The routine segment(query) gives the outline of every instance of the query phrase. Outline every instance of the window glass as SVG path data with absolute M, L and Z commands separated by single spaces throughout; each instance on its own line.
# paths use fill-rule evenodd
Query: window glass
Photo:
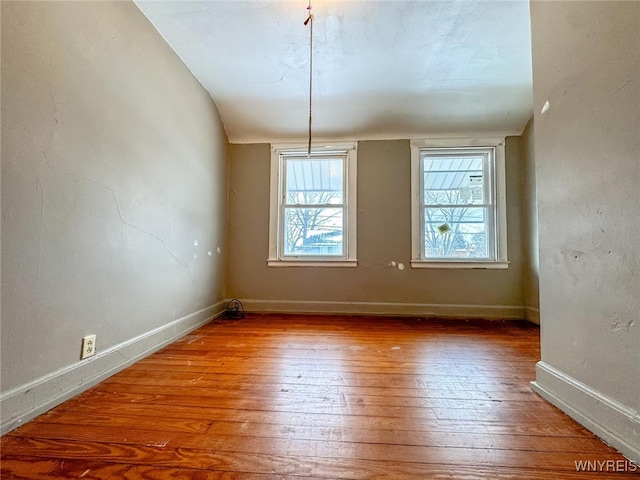
M 268 266 L 324 265 L 329 266 L 356 266 L 355 254 L 356 250 L 356 155 L 355 144 L 343 144 L 345 148 L 329 147 L 318 147 L 309 154 L 304 149 L 272 147 L 271 188 L 271 203 Z
M 412 266 L 418 268 L 455 268 L 467 266 L 474 269 L 476 263 L 484 268 L 507 268 L 506 233 L 506 199 L 504 187 L 504 139 L 457 139 L 412 140 Z M 470 146 L 482 143 L 487 146 Z

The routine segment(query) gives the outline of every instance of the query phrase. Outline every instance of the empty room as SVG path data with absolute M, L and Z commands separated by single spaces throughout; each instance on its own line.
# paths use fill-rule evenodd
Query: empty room
M 640 1 L 414 0 L 1 1 L 1 183 L 0 476 L 4 479 L 479 479 L 639 478 L 640 474 L 640 36 Z

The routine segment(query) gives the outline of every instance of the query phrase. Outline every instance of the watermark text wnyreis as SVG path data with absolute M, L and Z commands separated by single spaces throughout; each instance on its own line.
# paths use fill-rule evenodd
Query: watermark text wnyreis
M 623 460 L 575 460 L 575 467 L 577 472 L 640 472 L 640 466 L 634 461 L 625 459 Z

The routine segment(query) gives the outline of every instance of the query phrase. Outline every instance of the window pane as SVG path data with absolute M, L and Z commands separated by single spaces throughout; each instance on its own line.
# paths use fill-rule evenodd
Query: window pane
M 291 158 L 286 160 L 286 178 L 285 182 L 286 192 L 286 203 L 306 205 L 313 204 L 343 204 L 343 170 L 344 160 L 340 158 Z
M 475 207 L 447 207 L 443 208 L 424 208 L 424 252 L 425 258 L 469 258 L 480 259 L 489 258 L 487 238 L 487 209 Z
M 481 204 L 485 203 L 485 197 L 483 175 L 483 156 L 452 157 L 436 156 L 430 157 L 423 157 L 423 170 L 424 204 L 429 205 Z
M 285 222 L 284 255 L 311 255 L 344 256 L 343 241 L 343 207 L 322 208 L 285 207 Z

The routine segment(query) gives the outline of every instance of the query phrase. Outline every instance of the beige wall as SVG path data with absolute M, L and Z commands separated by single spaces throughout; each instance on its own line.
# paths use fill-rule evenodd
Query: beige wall
M 527 319 L 539 325 L 539 265 L 538 242 L 537 197 L 535 170 L 535 148 L 534 144 L 535 130 L 533 117 L 527 125 L 522 136 L 522 171 L 523 175 L 522 194 L 523 201 L 522 206 L 523 247 L 524 269 L 524 279 L 526 311 Z
M 636 461 L 640 460 L 640 168 L 640 2 L 539 2 L 531 2 L 535 123 L 535 157 L 538 203 L 540 268 L 540 303 L 542 359 L 537 368 L 537 386 L 544 395 Z
M 3 430 L 32 415 L 204 321 L 216 312 L 224 298 L 227 162 L 227 141 L 216 109 L 210 97 L 132 2 L 10 2 L 2 1 L 2 13 L 2 420 Z M 96 333 L 98 355 L 90 361 L 79 362 L 82 336 Z
M 408 141 L 361 141 L 358 145 L 358 268 L 297 268 L 267 267 L 268 245 L 270 148 L 268 144 L 231 144 L 230 149 L 230 197 L 228 295 L 242 300 L 250 310 L 320 311 L 494 316 L 499 317 L 523 317 L 524 294 L 521 243 L 521 146 L 519 137 L 509 137 L 506 145 L 508 196 L 509 250 L 510 266 L 508 270 L 443 270 L 411 269 L 410 147 Z M 392 261 L 406 264 L 406 269 L 401 271 L 388 265 Z

